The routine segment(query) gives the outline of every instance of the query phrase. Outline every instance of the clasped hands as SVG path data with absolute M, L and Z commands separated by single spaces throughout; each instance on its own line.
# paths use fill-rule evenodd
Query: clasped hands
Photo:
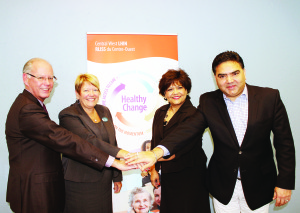
M 164 153 L 162 149 L 160 148 L 154 148 L 153 150 L 149 151 L 144 151 L 133 153 L 129 153 L 124 157 L 126 165 L 136 165 L 136 168 L 139 168 L 142 172 L 149 169 L 152 165 L 153 165 L 162 157 Z
M 157 160 L 161 158 L 162 157 L 164 153 L 162 149 L 160 148 L 155 148 L 151 151 L 144 151 L 132 153 L 127 152 L 129 151 L 123 150 L 121 149 L 118 153 L 116 157 L 119 158 L 123 158 L 126 160 L 124 161 L 115 160 L 114 164 L 115 163 L 119 165 L 115 166 L 113 166 L 119 169 L 124 171 L 134 169 L 139 169 L 142 171 L 144 171 L 148 169 L 157 162 Z

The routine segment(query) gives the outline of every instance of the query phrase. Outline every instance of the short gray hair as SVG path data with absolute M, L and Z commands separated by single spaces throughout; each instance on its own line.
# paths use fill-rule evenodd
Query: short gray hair
M 147 193 L 149 197 L 150 203 L 150 210 L 152 207 L 153 203 L 153 199 L 151 195 L 145 188 L 139 187 L 135 187 L 131 192 L 129 196 L 129 203 L 128 201 L 130 208 L 132 205 L 134 200 L 134 196 L 137 194 L 143 193 Z
M 31 59 L 25 63 L 25 64 L 23 68 L 23 73 L 31 73 L 33 63 L 41 61 L 44 62 L 49 63 L 47 64 L 51 65 L 49 62 L 41 58 L 33 58 Z

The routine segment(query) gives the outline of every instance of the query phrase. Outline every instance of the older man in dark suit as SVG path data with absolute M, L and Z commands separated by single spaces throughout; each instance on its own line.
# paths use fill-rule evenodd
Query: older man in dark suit
M 123 157 L 128 152 L 121 150 L 113 157 L 104 152 L 74 134 L 59 126 L 49 118 L 47 111 L 43 102 L 50 95 L 55 79 L 51 65 L 46 60 L 35 58 L 28 61 L 25 65 L 23 71 L 23 81 L 25 85 L 25 90 L 17 97 L 8 114 L 6 124 L 6 136 L 9 155 L 10 170 L 9 173 L 7 191 L 7 202 L 9 202 L 12 210 L 17 213 L 58 213 L 63 211 L 64 205 L 64 184 L 63 171 L 60 152 L 72 158 L 100 170 L 105 166 L 112 166 L 122 170 L 131 169 L 120 161 L 115 159 L 114 157 Z
M 213 200 L 216 213 L 229 213 L 254 212 L 265 213 L 269 211 L 269 203 L 276 198 L 276 206 L 282 206 L 291 200 L 291 191 L 295 185 L 295 148 L 286 110 L 280 97 L 278 90 L 253 86 L 246 84 L 245 70 L 242 58 L 236 52 L 228 51 L 220 54 L 214 60 L 212 66 L 216 82 L 219 88 L 218 90 L 201 95 L 197 113 L 189 120 L 179 126 L 177 131 L 164 139 L 161 144 L 161 148 L 155 148 L 152 152 L 146 152 L 139 154 L 139 160 L 132 154 L 128 161 L 149 163 L 142 168 L 147 167 L 162 156 L 169 153 L 173 154 L 180 150 L 190 139 L 203 132 L 205 128 L 209 127 L 214 143 L 214 152 L 210 160 L 208 168 L 208 186 Z M 273 142 L 275 147 L 278 172 L 277 175 L 270 136 L 273 131 L 274 138 Z

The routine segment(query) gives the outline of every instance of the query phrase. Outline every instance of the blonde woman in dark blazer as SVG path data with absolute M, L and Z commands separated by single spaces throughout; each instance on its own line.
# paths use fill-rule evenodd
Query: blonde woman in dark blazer
M 61 111 L 59 115 L 60 125 L 83 138 L 95 146 L 103 150 L 109 154 L 115 157 L 120 150 L 117 146 L 115 131 L 111 114 L 107 107 L 97 104 L 100 96 L 99 82 L 96 76 L 89 74 L 81 74 L 76 79 L 75 84 L 76 96 L 77 100 L 75 103 Z M 122 185 L 122 172 L 113 168 L 105 168 L 99 171 L 72 159 L 64 154 L 62 159 L 63 163 L 66 195 L 65 213 L 85 212 L 94 213 L 92 212 L 112 213 L 112 180 L 114 183 L 114 189 L 115 193 L 120 192 Z

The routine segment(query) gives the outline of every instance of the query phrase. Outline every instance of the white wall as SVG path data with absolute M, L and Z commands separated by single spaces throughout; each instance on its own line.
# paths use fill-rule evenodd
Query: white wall
M 136 0 L 87 0 L 83 1 L 75 0 L 0 0 L 0 66 L 1 74 L 0 79 L 1 85 L 0 96 L 2 100 L 0 119 L 0 213 L 12 212 L 5 200 L 8 169 L 8 155 L 4 132 L 6 116 L 11 105 L 15 98 L 23 89 L 21 74 L 24 63 L 32 57 L 42 57 L 52 63 L 55 74 L 58 78 L 58 83 L 50 99 L 46 101 L 48 110 L 52 119 L 58 122 L 57 115 L 60 110 L 75 101 L 73 83 L 77 74 L 86 72 L 86 32 L 171 33 L 178 33 L 179 55 L 179 65 L 190 74 L 193 84 L 191 96 L 193 104 L 197 105 L 200 94 L 216 89 L 211 70 L 211 63 L 214 57 L 219 53 L 226 50 L 235 50 L 244 58 L 247 74 L 247 82 L 254 85 L 278 88 L 287 108 L 297 151 L 300 135 L 299 128 L 300 124 L 299 101 L 297 87 L 300 76 L 299 72 L 300 22 L 300 1 L 294 0 L 251 0 L 247 1 L 229 0 L 154 0 L 150 1 Z M 299 185 L 296 181 L 296 189 L 289 204 L 282 208 L 281 212 L 291 213 L 298 212 L 300 195 Z M 207 133 L 204 135 L 204 148 L 209 157 L 212 152 L 212 143 Z M 270 212 L 277 212 L 278 208 L 272 202 Z M 297 167 L 297 178 L 300 171 Z M 300 157 L 297 152 L 297 160 Z

